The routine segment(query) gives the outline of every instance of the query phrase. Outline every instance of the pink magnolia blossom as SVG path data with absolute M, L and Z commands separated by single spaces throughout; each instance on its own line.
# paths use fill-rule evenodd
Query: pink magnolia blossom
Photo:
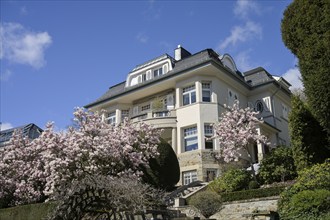
M 74 113 L 74 119 L 77 125 L 75 128 L 71 127 L 65 132 L 54 132 L 52 123 L 47 124 L 45 131 L 41 134 L 39 138 L 30 141 L 18 134 L 14 134 L 8 146 L 0 154 L 0 182 L 1 186 L 0 193 L 0 199 L 12 196 L 15 204 L 23 204 L 42 201 L 47 197 L 51 199 L 55 192 L 64 186 L 69 185 L 73 181 L 78 181 L 82 179 L 87 175 L 114 176 L 112 177 L 127 176 L 138 178 L 142 174 L 140 170 L 141 165 L 148 166 L 148 159 L 158 155 L 157 146 L 158 145 L 161 131 L 143 123 L 138 124 L 134 124 L 125 119 L 123 123 L 115 126 L 102 121 L 101 114 L 88 112 L 79 107 Z
M 241 109 L 238 102 L 234 102 L 233 107 L 227 107 L 228 111 L 224 112 L 221 117 L 219 122 L 214 125 L 214 138 L 218 139 L 220 144 L 220 151 L 217 155 L 217 159 L 223 158 L 225 162 L 236 161 L 241 157 L 242 152 L 246 152 L 250 159 L 252 161 L 251 154 L 249 151 L 249 145 L 257 142 L 266 144 L 267 140 L 266 136 L 259 134 L 257 128 L 259 123 L 263 122 L 257 118 L 258 113 L 249 108 Z

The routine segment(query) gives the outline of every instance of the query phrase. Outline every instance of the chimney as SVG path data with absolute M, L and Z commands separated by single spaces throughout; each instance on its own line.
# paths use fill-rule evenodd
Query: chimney
M 182 45 L 178 45 L 178 46 L 175 50 L 175 57 L 174 57 L 176 61 L 178 61 L 187 57 L 191 55 L 191 53 L 182 47 L 180 46 Z

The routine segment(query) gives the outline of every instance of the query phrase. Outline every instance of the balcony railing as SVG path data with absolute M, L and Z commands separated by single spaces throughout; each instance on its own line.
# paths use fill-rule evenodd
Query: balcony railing
M 162 110 L 158 111 L 151 111 L 139 114 L 131 117 L 131 119 L 134 123 L 135 122 L 147 119 L 159 118 L 176 117 L 176 113 L 175 110 Z

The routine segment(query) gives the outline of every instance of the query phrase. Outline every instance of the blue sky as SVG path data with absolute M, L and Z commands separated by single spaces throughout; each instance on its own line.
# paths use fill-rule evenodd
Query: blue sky
M 109 87 L 125 80 L 128 73 L 137 65 L 165 53 L 173 56 L 174 50 L 179 44 L 193 54 L 207 48 L 212 48 L 220 54 L 228 53 L 234 58 L 239 70 L 244 71 L 261 66 L 274 75 L 283 76 L 296 87 L 301 87 L 296 59 L 284 45 L 281 39 L 280 24 L 285 9 L 292 1 L 145 1 L 17 1 L 1 0 L 0 26 L 1 34 L 1 49 L 0 53 L 1 63 L 0 75 L 1 85 L 1 105 L 0 118 L 2 130 L 33 122 L 43 128 L 48 121 L 54 121 L 59 130 L 64 129 L 71 124 L 72 116 L 75 107 L 83 106 L 93 101 L 103 94 Z

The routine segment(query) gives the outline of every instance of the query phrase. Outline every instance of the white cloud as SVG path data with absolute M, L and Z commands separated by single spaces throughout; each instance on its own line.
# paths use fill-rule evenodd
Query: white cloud
M 239 53 L 235 56 L 235 62 L 237 66 L 238 70 L 242 71 L 243 72 L 250 70 L 255 67 L 251 62 L 249 53 L 252 51 L 250 50 L 246 51 L 243 51 Z
M 303 85 L 301 79 L 301 74 L 298 68 L 295 67 L 288 70 L 282 75 L 283 78 L 289 82 L 292 86 L 291 88 L 294 89 L 303 89 Z
M 238 0 L 235 5 L 234 10 L 234 14 L 239 17 L 243 19 L 247 19 L 250 13 L 260 14 L 261 11 L 259 6 L 256 2 L 252 1 L 244 0 Z
M 10 70 L 6 69 L 5 71 L 0 73 L 0 81 L 8 81 L 9 79 L 12 74 L 12 72 Z
M 45 65 L 46 62 L 44 58 L 44 54 L 46 49 L 52 42 L 51 36 L 46 32 L 35 32 L 25 29 L 21 24 L 15 23 L 1 23 L 0 25 L 1 49 L 0 54 L 0 58 L 9 60 L 10 62 L 29 65 L 35 68 L 40 68 Z
M 230 36 L 229 36 L 217 47 L 221 50 L 225 50 L 224 49 L 231 45 L 234 46 L 238 43 L 241 42 L 245 42 L 249 40 L 257 38 L 261 39 L 262 35 L 262 27 L 258 24 L 252 21 L 247 21 L 244 26 L 236 26 L 232 28 Z
M 13 128 L 12 124 L 10 123 L 1 123 L 0 121 L 0 129 L 1 131 Z
M 141 32 L 136 36 L 136 38 L 137 40 L 142 43 L 147 43 L 149 39 L 149 38 L 145 33 Z

